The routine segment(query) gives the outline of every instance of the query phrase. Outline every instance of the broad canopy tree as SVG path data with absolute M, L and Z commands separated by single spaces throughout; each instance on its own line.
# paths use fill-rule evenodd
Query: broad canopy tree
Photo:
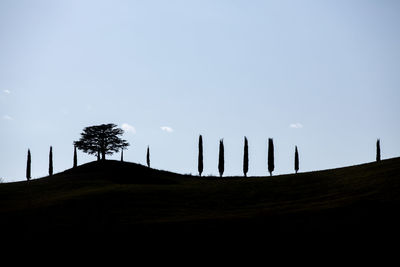
M 111 155 L 115 152 L 118 152 L 122 149 L 126 149 L 130 144 L 125 140 L 119 137 L 123 135 L 124 131 L 116 126 L 118 125 L 112 124 L 105 124 L 93 126 L 88 127 L 84 128 L 79 141 L 75 141 L 74 144 L 78 149 L 88 154 L 101 155 L 101 159 L 105 161 L 106 155 Z

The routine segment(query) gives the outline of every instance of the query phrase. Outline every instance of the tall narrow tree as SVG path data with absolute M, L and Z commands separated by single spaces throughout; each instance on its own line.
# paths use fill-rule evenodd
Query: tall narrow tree
M 378 163 L 381 159 L 381 154 L 380 143 L 380 139 L 377 139 L 376 146 L 376 160 Z
M 299 168 L 299 158 L 297 146 L 295 146 L 295 153 L 294 168 L 297 175 Z
M 121 149 L 121 162 L 123 162 L 124 161 L 123 156 L 123 149 Z
M 224 172 L 224 148 L 223 139 L 220 140 L 219 149 L 219 159 L 218 168 L 220 175 L 221 178 Z
M 273 139 L 271 138 L 269 138 L 268 143 L 268 171 L 270 172 L 270 176 L 272 176 L 272 172 L 274 171 L 274 150 Z
M 198 154 L 198 168 L 199 176 L 201 176 L 203 171 L 203 144 L 202 135 L 199 136 L 198 151 L 199 149 Z
M 248 167 L 249 163 L 248 150 L 248 141 L 246 137 L 244 137 L 244 149 L 243 166 L 243 172 L 245 177 L 247 177 Z
M 148 145 L 146 157 L 147 166 L 150 168 L 150 152 L 149 147 Z
M 74 146 L 74 152 L 73 163 L 73 167 L 76 168 L 77 166 L 77 153 L 76 146 Z
M 29 149 L 28 148 L 27 160 L 26 175 L 27 180 L 29 181 L 31 178 L 31 154 Z
M 49 176 L 52 176 L 53 174 L 53 159 L 52 146 L 50 146 L 49 157 Z

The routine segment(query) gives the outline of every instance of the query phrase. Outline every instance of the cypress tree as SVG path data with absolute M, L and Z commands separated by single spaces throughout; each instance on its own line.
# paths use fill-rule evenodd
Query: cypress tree
M 248 167 L 249 162 L 248 153 L 248 141 L 246 137 L 244 137 L 244 150 L 243 167 L 243 172 L 245 177 L 247 177 Z
M 121 162 L 125 161 L 123 159 L 123 149 L 121 149 Z
M 77 153 L 76 146 L 74 146 L 74 154 L 73 163 L 73 167 L 76 168 L 77 166 Z
M 198 168 L 199 176 L 201 176 L 203 171 L 203 144 L 202 135 L 199 136 L 198 150 L 199 148 L 198 155 Z
M 268 143 L 268 171 L 270 172 L 270 176 L 272 176 L 272 172 L 274 171 L 274 150 L 273 139 L 271 138 L 269 138 Z
M 50 146 L 49 159 L 49 176 L 52 176 L 53 174 L 53 159 L 52 146 Z
M 150 154 L 149 145 L 147 149 L 146 161 L 147 163 L 147 165 L 150 169 Z
M 380 139 L 377 139 L 376 146 L 376 160 L 378 163 L 381 159 L 381 155 L 380 144 Z
M 295 166 L 295 171 L 297 175 L 299 168 L 299 158 L 297 146 L 295 146 L 295 164 L 294 162 Z
M 27 161 L 26 176 L 27 180 L 29 181 L 31 178 L 31 154 L 29 149 L 28 148 Z
M 219 160 L 218 167 L 220 175 L 221 178 L 224 172 L 224 148 L 223 139 L 220 140 L 219 151 Z

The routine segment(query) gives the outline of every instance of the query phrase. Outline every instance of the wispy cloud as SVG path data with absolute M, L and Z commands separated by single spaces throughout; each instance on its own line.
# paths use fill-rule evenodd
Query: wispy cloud
M 125 132 L 129 132 L 135 134 L 136 132 L 136 128 L 135 130 L 134 126 L 130 125 L 127 123 L 123 123 L 121 127 Z
M 4 93 L 7 94 L 11 94 L 11 91 L 6 89 L 7 90 L 3 90 Z
M 298 129 L 303 128 L 303 125 L 300 123 L 293 123 L 288 126 L 291 128 Z
M 162 131 L 167 131 L 165 132 L 172 133 L 174 131 L 171 127 L 165 126 L 161 126 L 163 127 L 160 127 Z
M 3 115 L 2 119 L 3 118 L 5 120 L 13 120 L 13 118 L 11 116 L 7 115 Z

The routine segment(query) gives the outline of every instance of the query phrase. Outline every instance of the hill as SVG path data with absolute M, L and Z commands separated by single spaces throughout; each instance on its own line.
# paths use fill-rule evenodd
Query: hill
M 267 177 L 229 177 L 225 178 L 188 176 L 148 168 L 137 164 L 114 161 L 92 162 L 49 177 L 23 182 L 0 184 L 0 227 L 7 230 L 10 235 L 17 234 L 27 236 L 46 235 L 95 234 L 119 236 L 124 235 L 144 238 L 166 236 L 195 236 L 205 238 L 213 238 L 227 236 L 235 237 L 271 238 L 271 236 L 296 234 L 311 235 L 327 234 L 332 235 L 365 235 L 397 234 L 400 222 L 398 212 L 400 205 L 400 157 L 378 162 L 324 171 Z

